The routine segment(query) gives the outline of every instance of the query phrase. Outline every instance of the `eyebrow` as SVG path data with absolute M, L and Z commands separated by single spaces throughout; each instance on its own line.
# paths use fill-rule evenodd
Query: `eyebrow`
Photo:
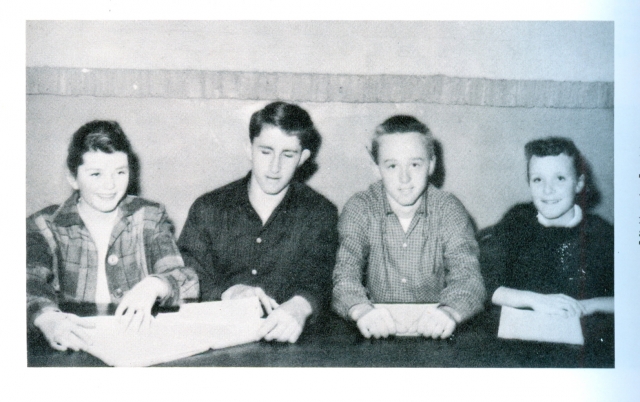
M 298 149 L 283 149 L 282 152 L 287 152 L 298 153 L 301 151 Z M 263 149 L 272 150 L 272 151 L 274 150 L 273 147 L 264 145 L 258 145 L 258 148 Z

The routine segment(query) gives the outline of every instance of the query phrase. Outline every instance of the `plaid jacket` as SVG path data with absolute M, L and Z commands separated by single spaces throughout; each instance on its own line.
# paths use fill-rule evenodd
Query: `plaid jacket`
M 44 307 L 56 307 L 60 301 L 94 302 L 97 282 L 98 252 L 89 232 L 81 219 L 76 206 L 78 196 L 76 192 L 62 206 L 52 205 L 27 218 L 27 317 L 30 324 Z M 186 299 L 197 299 L 199 290 L 198 275 L 190 268 L 186 268 L 175 243 L 171 224 L 163 206 L 134 196 L 127 196 L 119 205 L 120 218 L 114 228 L 110 238 L 105 266 L 108 284 L 112 303 L 118 304 L 125 293 L 147 276 L 152 275 L 166 280 L 172 288 L 171 295 L 160 302 L 164 305 L 175 305 Z
M 349 311 L 355 305 L 365 303 L 440 303 L 456 310 L 464 321 L 482 310 L 485 295 L 485 290 L 478 260 L 478 247 L 471 222 L 462 204 L 455 196 L 431 186 L 427 190 L 408 230 L 404 232 L 397 217 L 389 205 L 382 182 L 371 184 L 368 190 L 355 194 L 344 207 L 339 222 L 340 245 L 333 277 L 333 309 L 344 317 L 348 317 Z

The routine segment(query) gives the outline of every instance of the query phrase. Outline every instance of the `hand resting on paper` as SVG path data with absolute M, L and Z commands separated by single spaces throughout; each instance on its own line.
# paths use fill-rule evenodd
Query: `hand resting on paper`
M 407 331 L 407 328 L 395 322 L 389 310 L 382 308 L 372 308 L 362 314 L 357 313 L 360 305 L 357 305 L 352 308 L 351 314 L 351 318 L 355 320 L 358 328 L 363 336 L 367 338 L 373 337 L 377 339 L 380 338 L 385 338 L 390 335 L 394 335 L 398 333 L 403 333 Z
M 266 313 L 269 314 L 279 306 L 277 302 L 266 294 L 261 288 L 240 284 L 232 286 L 222 293 L 221 300 L 228 300 L 253 297 L 258 297 Z
M 295 296 L 270 312 L 258 332 L 258 337 L 267 341 L 273 341 L 295 343 L 301 334 L 305 324 L 306 320 L 312 313 L 312 308 L 308 301 L 300 296 Z
M 93 343 L 87 330 L 96 326 L 73 314 L 64 313 L 57 310 L 46 310 L 36 317 L 34 324 L 45 336 L 51 347 L 60 351 L 71 349 L 75 351 L 84 350 Z
M 581 300 L 580 303 L 584 309 L 584 315 L 590 315 L 596 313 L 607 313 L 614 314 L 614 297 L 598 297 L 596 298 Z
M 441 306 L 434 309 L 426 309 L 419 319 L 410 327 L 409 332 L 412 333 L 416 332 L 425 337 L 436 339 L 448 339 L 453 333 L 457 324 L 456 316 L 460 315 L 448 306 Z
M 150 326 L 152 319 L 152 309 L 157 299 L 161 299 L 170 295 L 171 291 L 170 285 L 164 280 L 157 277 L 150 276 L 145 278 L 137 284 L 128 292 L 125 295 L 116 309 L 115 316 L 120 318 L 121 323 L 127 330 L 131 329 L 137 331 L 141 329 L 146 329 Z
M 567 317 L 588 315 L 587 311 L 582 303 L 564 294 L 541 294 L 536 292 L 513 289 L 505 287 L 500 287 L 494 293 L 491 300 L 494 304 L 516 308 L 530 308 L 537 312 Z

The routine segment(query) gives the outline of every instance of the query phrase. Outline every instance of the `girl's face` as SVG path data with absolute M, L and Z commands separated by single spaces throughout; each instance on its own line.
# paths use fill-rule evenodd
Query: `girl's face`
M 565 154 L 560 154 L 556 156 L 531 157 L 529 164 L 529 183 L 534 204 L 539 213 L 547 219 L 553 222 L 554 226 L 562 226 L 570 222 L 574 215 L 575 196 L 584 188 L 584 176 L 577 177 L 573 164 L 573 159 Z
M 127 154 L 123 152 L 106 153 L 99 151 L 90 151 L 83 154 L 83 163 L 78 166 L 76 178 L 70 175 L 68 178 L 71 185 L 74 189 L 79 191 L 81 199 L 90 207 L 96 211 L 106 213 L 111 212 L 116 209 L 119 203 L 125 195 L 129 182 L 129 167 Z

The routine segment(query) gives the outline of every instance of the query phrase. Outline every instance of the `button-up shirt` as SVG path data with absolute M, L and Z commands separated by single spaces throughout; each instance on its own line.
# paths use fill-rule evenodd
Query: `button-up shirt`
M 292 182 L 285 196 L 264 224 L 250 203 L 248 193 L 249 174 L 245 178 L 203 195 L 196 200 L 192 206 L 178 242 L 179 247 L 187 265 L 195 268 L 200 279 L 202 301 L 219 300 L 222 293 L 233 285 L 240 284 L 262 288 L 267 294 L 281 304 L 296 295 L 304 297 L 316 312 L 327 304 L 331 293 L 331 274 L 335 261 L 337 246 L 337 209 L 332 203 L 303 183 Z
M 478 248 L 472 224 L 463 206 L 456 197 L 432 186 L 428 187 L 406 233 L 387 200 L 382 181 L 371 185 L 368 190 L 356 194 L 347 202 L 340 217 L 339 226 L 340 245 L 333 277 L 333 307 L 340 315 L 347 317 L 351 308 L 357 304 L 386 303 L 438 303 L 451 307 L 461 315 L 462 321 L 481 311 L 485 296 L 485 291 L 478 263 Z
M 27 305 L 30 324 L 44 307 L 56 307 L 60 301 L 95 302 L 98 268 L 98 251 L 89 231 L 80 217 L 77 207 L 78 196 L 77 192 L 61 206 L 53 205 L 34 214 L 27 219 Z M 105 270 L 112 303 L 118 303 L 127 292 L 147 276 L 156 276 L 166 281 L 171 286 L 171 294 L 160 302 L 164 305 L 174 305 L 188 299 L 198 299 L 198 279 L 193 269 L 185 267 L 174 239 L 172 226 L 162 205 L 133 196 L 128 196 L 118 205 L 118 221 L 112 231 L 106 255 Z

